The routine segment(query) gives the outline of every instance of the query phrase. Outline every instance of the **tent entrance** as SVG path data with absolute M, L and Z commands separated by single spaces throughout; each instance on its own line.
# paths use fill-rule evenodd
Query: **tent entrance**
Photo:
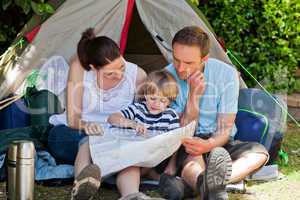
M 142 22 L 135 5 L 134 7 L 131 24 L 130 24 L 125 52 L 125 59 L 136 64 L 142 68 L 148 73 L 152 71 L 161 69 L 167 65 L 168 63 L 162 54 L 154 41 L 151 36 Z

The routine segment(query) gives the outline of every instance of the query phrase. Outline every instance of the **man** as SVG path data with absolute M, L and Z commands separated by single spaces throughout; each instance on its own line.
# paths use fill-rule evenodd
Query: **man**
M 187 187 L 182 186 L 187 185 L 200 193 L 201 199 L 227 199 L 228 197 L 224 187 L 228 182 L 233 183 L 241 180 L 254 171 L 258 169 L 266 163 L 268 159 L 268 153 L 264 147 L 257 143 L 233 141 L 233 137 L 236 130 L 234 124 L 237 111 L 238 96 L 239 90 L 239 80 L 237 71 L 231 66 L 216 59 L 208 58 L 209 48 L 209 36 L 198 27 L 194 26 L 184 28 L 177 32 L 172 41 L 173 55 L 173 63 L 167 66 L 167 70 L 175 77 L 179 87 L 179 94 L 172 106 L 180 115 L 180 122 L 183 127 L 194 120 L 198 120 L 198 126 L 194 138 L 185 138 L 182 142 L 184 148 L 180 149 L 177 153 L 177 160 L 180 168 L 182 180 L 165 174 L 162 175 L 160 181 L 160 191 L 165 198 L 172 199 L 180 199 L 184 198 Z

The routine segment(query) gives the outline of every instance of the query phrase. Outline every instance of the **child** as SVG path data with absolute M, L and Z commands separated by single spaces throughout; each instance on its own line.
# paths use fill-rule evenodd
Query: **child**
M 178 92 L 178 90 L 176 82 L 172 75 L 166 71 L 156 71 L 149 74 L 144 84 L 138 89 L 136 101 L 126 108 L 117 113 L 112 114 L 108 119 L 109 123 L 115 126 L 126 128 L 131 128 L 136 130 L 137 134 L 147 136 L 147 131 L 156 131 L 160 133 L 167 132 L 180 127 L 179 121 L 179 117 L 175 111 L 169 107 L 170 103 L 176 99 Z M 159 179 L 159 174 L 163 172 L 172 175 L 175 173 L 175 155 L 170 159 L 164 161 L 155 168 L 155 171 L 147 169 L 142 169 L 142 174 L 147 175 L 151 178 L 155 179 Z
M 115 113 L 109 116 L 108 121 L 111 124 L 115 126 L 127 128 L 131 128 L 136 130 L 138 134 L 147 135 L 147 130 L 152 131 L 166 132 L 180 127 L 179 122 L 179 118 L 175 111 L 168 107 L 172 101 L 176 99 L 178 92 L 177 86 L 175 81 L 171 74 L 166 71 L 156 71 L 151 73 L 150 73 L 146 81 L 139 89 L 137 93 L 137 101 L 126 108 L 117 113 Z

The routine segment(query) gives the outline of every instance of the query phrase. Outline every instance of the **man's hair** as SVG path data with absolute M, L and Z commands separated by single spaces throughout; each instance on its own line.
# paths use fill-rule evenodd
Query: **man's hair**
M 210 45 L 210 41 L 207 33 L 204 32 L 200 27 L 196 26 L 187 26 L 177 32 L 174 37 L 172 41 L 172 46 L 176 43 L 189 46 L 196 46 L 200 48 L 202 58 L 206 56 L 209 52 Z
M 178 89 L 176 80 L 174 78 L 168 71 L 164 70 L 158 70 L 160 71 L 155 71 L 150 73 L 147 77 L 146 81 L 141 85 L 137 92 L 137 96 L 136 100 L 139 101 L 145 101 L 145 96 L 148 95 L 153 95 L 156 93 L 161 93 L 163 96 L 168 98 L 171 102 L 175 100 L 178 94 Z

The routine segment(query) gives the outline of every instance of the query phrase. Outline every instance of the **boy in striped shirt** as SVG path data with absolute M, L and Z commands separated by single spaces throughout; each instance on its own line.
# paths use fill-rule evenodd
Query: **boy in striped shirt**
M 135 129 L 138 134 L 146 136 L 148 131 L 154 131 L 160 134 L 167 132 L 180 127 L 179 117 L 175 110 L 169 107 L 170 103 L 176 99 L 178 93 L 178 89 L 176 81 L 170 73 L 166 71 L 156 71 L 149 74 L 144 84 L 138 89 L 136 101 L 124 109 L 117 113 L 112 114 L 108 119 L 108 122 L 113 125 L 118 127 Z M 150 177 L 148 178 L 159 180 L 161 173 L 165 173 L 170 175 L 174 175 L 176 171 L 176 152 L 172 157 L 167 159 L 154 168 L 154 170 L 147 168 L 143 168 L 140 175 Z
M 157 71 L 150 73 L 146 81 L 139 89 L 137 93 L 137 101 L 133 103 L 126 108 L 117 113 L 112 114 L 108 119 L 108 122 L 113 125 L 124 128 L 131 128 L 136 130 L 137 134 L 146 135 L 148 131 L 157 131 L 161 133 L 167 132 L 180 127 L 179 121 L 179 117 L 176 112 L 176 111 L 169 107 L 170 103 L 176 99 L 178 92 L 176 82 L 172 75 L 166 71 Z

